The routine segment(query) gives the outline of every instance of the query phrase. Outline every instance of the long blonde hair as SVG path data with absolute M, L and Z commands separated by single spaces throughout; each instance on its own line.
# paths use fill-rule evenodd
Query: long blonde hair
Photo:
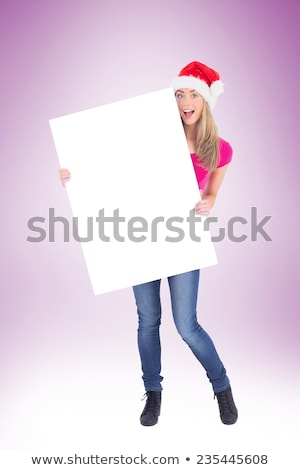
M 196 152 L 199 162 L 199 166 L 204 168 L 211 172 L 215 170 L 217 166 L 219 157 L 219 139 L 218 130 L 210 109 L 208 104 L 205 100 L 203 104 L 203 109 L 199 121 L 197 130 L 196 141 Z

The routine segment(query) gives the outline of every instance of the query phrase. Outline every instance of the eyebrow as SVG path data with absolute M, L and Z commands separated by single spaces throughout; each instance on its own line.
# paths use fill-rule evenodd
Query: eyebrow
M 176 91 L 176 93 L 181 92 L 182 93 L 186 93 L 181 89 L 180 89 Z M 189 92 L 191 93 L 196 92 L 196 90 L 194 89 Z

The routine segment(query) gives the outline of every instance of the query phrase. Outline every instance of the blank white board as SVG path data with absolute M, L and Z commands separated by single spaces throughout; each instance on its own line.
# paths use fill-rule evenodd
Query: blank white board
M 215 251 L 203 217 L 197 217 L 197 223 L 188 219 L 200 195 L 180 116 L 172 88 L 169 88 L 49 120 L 61 168 L 68 168 L 71 172 L 71 179 L 66 186 L 74 218 L 78 218 L 77 231 L 72 229 L 73 221 L 69 220 L 71 237 L 79 239 L 76 233 L 86 241 L 80 241 L 94 293 L 99 294 L 212 265 L 217 263 Z

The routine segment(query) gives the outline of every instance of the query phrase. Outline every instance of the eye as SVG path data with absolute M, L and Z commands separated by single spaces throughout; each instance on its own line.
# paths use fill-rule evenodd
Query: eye
M 192 95 L 193 100 L 194 99 L 198 98 L 198 94 L 194 93 Z
M 176 98 L 181 99 L 183 95 L 180 93 L 179 92 L 176 96 Z

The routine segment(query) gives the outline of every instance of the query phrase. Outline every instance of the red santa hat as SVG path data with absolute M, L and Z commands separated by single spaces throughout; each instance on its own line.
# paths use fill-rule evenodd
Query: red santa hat
M 219 73 L 202 63 L 194 61 L 190 63 L 182 69 L 177 77 L 173 79 L 171 85 L 176 93 L 177 89 L 188 88 L 196 90 L 201 95 L 211 108 L 213 108 L 219 95 L 224 91 L 224 85 L 220 79 Z

